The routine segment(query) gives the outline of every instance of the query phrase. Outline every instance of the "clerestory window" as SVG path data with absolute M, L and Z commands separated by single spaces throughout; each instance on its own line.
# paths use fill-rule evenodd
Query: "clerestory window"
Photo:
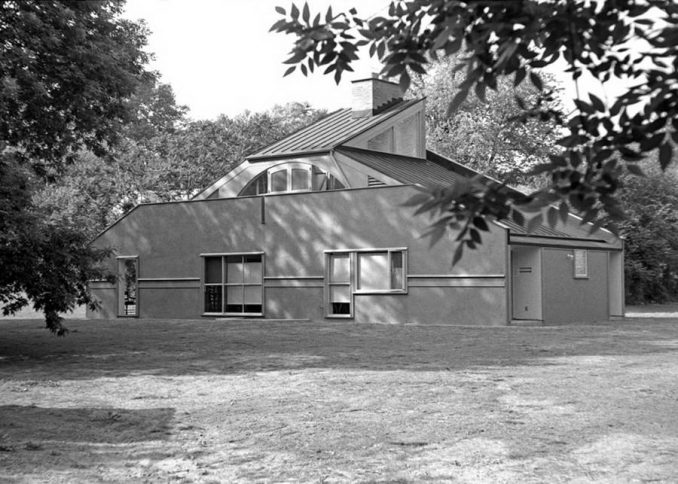
M 253 179 L 241 192 L 239 196 L 249 196 L 273 193 L 338 190 L 346 187 L 335 176 L 313 165 L 305 163 L 285 163 L 270 168 Z

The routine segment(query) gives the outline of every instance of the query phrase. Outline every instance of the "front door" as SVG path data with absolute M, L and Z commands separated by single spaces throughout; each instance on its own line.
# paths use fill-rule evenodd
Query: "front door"
M 527 247 L 515 246 L 511 248 L 512 288 L 512 303 L 513 319 L 530 320 L 542 320 L 542 297 L 541 264 L 541 249 L 537 247 Z

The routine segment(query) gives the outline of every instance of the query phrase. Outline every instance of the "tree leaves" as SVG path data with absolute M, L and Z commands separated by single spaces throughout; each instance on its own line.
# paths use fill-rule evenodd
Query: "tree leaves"
M 468 97 L 469 91 L 468 89 L 461 89 L 454 97 L 450 103 L 447 109 L 446 114 L 447 117 L 451 117 L 459 108 L 466 99 Z
M 600 209 L 617 218 L 621 214 L 616 199 L 622 165 L 619 160 L 630 162 L 628 170 L 635 171 L 634 164 L 657 148 L 659 166 L 667 168 L 673 155 L 673 144 L 678 138 L 678 103 L 672 74 L 678 67 L 675 26 L 678 22 L 678 10 L 669 2 L 653 2 L 652 9 L 659 22 L 643 17 L 650 7 L 632 2 L 545 2 L 526 0 L 521 2 L 393 2 L 387 14 L 366 20 L 351 12 L 337 16 L 330 26 L 307 26 L 292 20 L 283 30 L 305 40 L 323 28 L 337 40 L 316 39 L 302 49 L 304 56 L 321 53 L 327 58 L 325 72 L 334 74 L 337 83 L 357 57 L 355 50 L 346 51 L 346 42 L 355 46 L 362 42 L 369 46 L 369 52 L 385 63 L 382 74 L 398 78 L 401 88 L 411 86 L 411 74 L 421 75 L 430 68 L 421 58 L 427 55 L 432 59 L 459 54 L 459 65 L 447 74 L 455 80 L 459 70 L 465 70 L 465 78 L 447 106 L 440 133 L 450 132 L 449 126 L 468 112 L 473 101 L 467 96 L 472 90 L 479 101 L 486 102 L 505 76 L 511 78 L 514 86 L 524 86 L 526 77 L 541 97 L 534 103 L 516 95 L 516 103 L 523 112 L 510 119 L 527 125 L 532 120 L 555 123 L 561 149 L 555 158 L 540 160 L 540 171 L 549 176 L 550 186 L 542 188 L 533 199 L 546 205 L 562 202 L 557 215 L 563 218 L 569 204 L 597 223 Z M 581 97 L 575 100 L 576 112 L 567 115 L 554 105 L 555 94 L 539 73 L 563 58 L 568 72 L 581 91 Z M 630 87 L 608 107 L 599 96 L 584 91 L 582 79 L 608 82 L 613 76 L 630 80 Z M 512 213 L 510 208 L 487 198 L 488 188 L 485 195 L 474 200 L 473 208 L 452 203 L 455 213 L 502 217 Z M 629 49 L 628 41 L 632 36 L 648 39 L 655 49 L 645 57 Z M 477 243 L 467 228 L 464 233 L 471 248 Z M 553 221 L 557 214 L 547 209 L 545 216 Z M 490 164 L 497 165 L 495 151 L 488 159 Z M 441 199 L 440 207 L 451 204 Z M 517 200 L 503 200 L 509 204 Z
M 543 88 L 543 83 L 540 77 L 537 73 L 533 72 L 530 72 L 529 76 L 532 83 L 537 89 L 541 91 Z

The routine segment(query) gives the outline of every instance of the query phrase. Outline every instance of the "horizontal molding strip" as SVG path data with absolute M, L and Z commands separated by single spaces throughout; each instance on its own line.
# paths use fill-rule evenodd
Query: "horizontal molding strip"
M 322 280 L 325 278 L 322 276 L 264 276 L 264 280 Z
M 446 279 L 432 279 L 408 280 L 408 288 L 421 287 L 468 287 L 491 288 L 496 288 L 505 287 L 505 282 L 504 278 L 486 279 Z
M 264 286 L 266 288 L 295 288 L 299 287 L 316 288 L 324 288 L 324 283 L 321 278 L 317 280 L 315 279 L 308 280 L 300 279 L 270 279 L 265 281 Z
M 212 253 L 202 253 L 198 255 L 201 257 L 224 256 L 228 256 L 232 255 L 236 256 L 247 255 L 264 255 L 264 251 L 251 251 L 249 252 L 234 252 Z
M 473 275 L 461 275 L 439 274 L 408 274 L 408 279 L 471 279 L 488 279 L 505 278 L 505 274 L 495 274 Z
M 139 287 L 139 291 L 158 290 L 189 290 L 193 291 L 194 290 L 199 290 L 200 286 L 196 285 L 192 286 L 184 285 L 143 285 Z
M 140 282 L 177 282 L 196 281 L 200 281 L 200 277 L 166 277 L 162 278 L 138 278 L 137 281 Z

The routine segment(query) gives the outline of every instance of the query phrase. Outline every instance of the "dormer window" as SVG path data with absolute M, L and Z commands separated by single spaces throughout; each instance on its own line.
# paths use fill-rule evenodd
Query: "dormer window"
M 271 193 L 322 191 L 342 189 L 346 187 L 333 175 L 313 165 L 305 163 L 284 163 L 270 168 L 253 179 L 241 192 L 239 196 L 250 196 Z

